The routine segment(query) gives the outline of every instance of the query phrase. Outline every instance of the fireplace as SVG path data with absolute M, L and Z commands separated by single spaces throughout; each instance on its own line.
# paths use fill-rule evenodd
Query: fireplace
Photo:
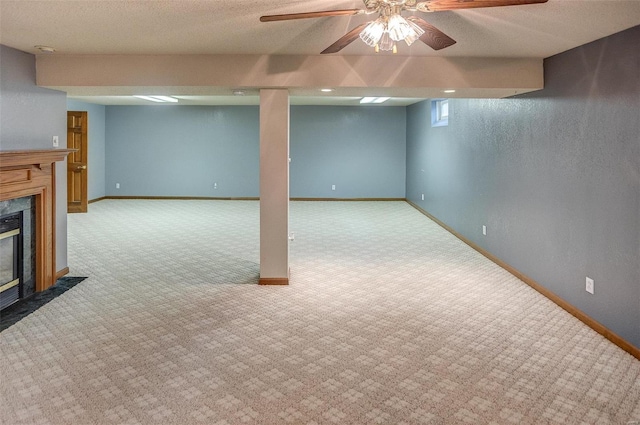
M 22 213 L 16 213 L 0 217 L 0 310 L 12 304 L 19 299 L 23 297 L 23 279 L 22 266 L 23 260 L 22 256 L 23 252 L 22 247 L 23 240 L 22 229 Z
M 35 291 L 35 286 L 33 272 L 35 270 L 34 229 L 35 220 L 34 197 L 30 196 L 3 201 L 0 201 L 0 311 L 18 300 L 32 295 Z
M 54 284 L 57 276 L 64 274 L 65 270 L 57 270 L 55 262 L 55 227 L 56 223 L 55 198 L 55 162 L 64 160 L 71 150 L 63 149 L 0 151 L 0 207 L 1 227 L 0 252 L 2 261 L 0 276 L 0 307 L 4 307 L 16 301 L 15 297 L 22 298 L 46 289 Z

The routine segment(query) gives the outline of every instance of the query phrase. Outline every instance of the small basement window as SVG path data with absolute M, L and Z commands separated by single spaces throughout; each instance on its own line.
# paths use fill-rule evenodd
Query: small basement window
M 436 99 L 431 101 L 431 119 L 432 127 L 446 126 L 448 125 L 449 111 L 449 99 Z

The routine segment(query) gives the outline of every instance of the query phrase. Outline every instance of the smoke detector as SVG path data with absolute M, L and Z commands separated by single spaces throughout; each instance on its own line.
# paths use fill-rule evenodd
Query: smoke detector
M 37 45 L 33 47 L 38 50 L 41 53 L 47 54 L 51 54 L 55 52 L 56 51 L 53 47 L 41 45 Z

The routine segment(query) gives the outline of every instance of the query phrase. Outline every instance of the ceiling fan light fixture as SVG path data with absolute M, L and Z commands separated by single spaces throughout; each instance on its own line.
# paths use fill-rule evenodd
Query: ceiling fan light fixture
M 385 32 L 386 27 L 384 22 L 380 17 L 367 25 L 362 31 L 359 36 L 364 43 L 372 47 L 376 46 Z
M 408 35 L 404 38 L 404 40 L 408 46 L 411 46 L 411 44 L 420 38 L 425 32 L 422 28 L 412 21 L 407 19 L 407 23 L 411 30 Z
M 382 16 L 368 24 L 359 35 L 363 42 L 372 47 L 377 54 L 381 50 L 397 53 L 397 47 L 396 42 L 404 40 L 408 46 L 420 38 L 425 31 L 413 22 L 404 18 L 399 13 L 395 13 L 388 16 Z
M 382 35 L 382 36 L 379 43 L 378 42 L 379 48 L 380 50 L 385 51 L 392 51 L 396 43 L 392 40 L 387 31 L 385 31 Z
M 410 34 L 409 34 L 404 40 L 407 45 L 407 46 L 411 46 L 415 41 L 419 39 L 419 35 L 418 35 L 414 32 Z
M 399 41 L 403 40 L 413 32 L 412 28 L 408 24 L 407 20 L 398 14 L 394 14 L 389 17 L 388 23 L 387 27 L 390 38 L 395 41 Z
M 327 48 L 320 53 L 324 54 L 337 53 L 358 38 L 377 52 L 380 50 L 397 52 L 397 47 L 396 43 L 403 39 L 409 46 L 418 39 L 436 51 L 454 45 L 456 41 L 435 27 L 419 17 L 414 15 L 404 18 L 401 12 L 434 12 L 467 9 L 523 5 L 541 3 L 545 3 L 549 0 L 364 0 L 365 9 L 343 9 L 260 16 L 260 22 L 266 22 L 339 16 L 350 16 L 366 14 L 379 14 L 376 20 L 362 23 L 348 32 Z

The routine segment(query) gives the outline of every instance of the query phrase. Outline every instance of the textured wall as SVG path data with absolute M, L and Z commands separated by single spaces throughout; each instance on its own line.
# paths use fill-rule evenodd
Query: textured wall
M 52 136 L 59 136 L 60 147 L 66 146 L 66 93 L 37 87 L 35 83 L 35 56 L 4 46 L 0 44 L 0 150 L 52 149 Z M 66 162 L 56 162 L 56 263 L 57 271 L 67 267 L 67 209 Z
M 52 136 L 56 135 L 60 136 L 60 146 L 65 146 L 66 136 L 66 93 L 35 86 L 35 56 L 4 46 L 0 45 L 0 61 L 1 67 L 0 78 L 0 128 L 2 132 L 0 140 L 2 150 L 33 149 L 47 149 L 52 148 Z
M 226 107 L 202 107 L 160 105 L 156 106 L 106 106 L 106 195 L 127 196 L 189 196 L 212 197 L 257 197 L 259 189 L 259 111 L 257 107 L 240 106 Z M 115 188 L 115 183 L 120 183 L 120 189 Z
M 172 196 L 259 197 L 259 108 L 250 106 L 226 106 L 196 107 L 159 105 L 155 106 L 106 106 L 106 194 L 117 196 Z M 326 107 L 292 106 L 291 110 L 290 133 L 291 164 L 290 185 L 292 197 L 381 198 L 405 197 L 405 108 L 391 107 Z M 331 184 L 336 184 L 336 191 L 331 190 Z M 120 189 L 115 189 L 115 183 L 120 183 Z
M 76 101 L 74 100 L 67 100 L 67 109 L 70 111 L 88 111 L 88 196 L 89 200 L 97 199 L 105 196 L 105 106 Z
M 545 89 L 537 93 L 503 100 L 453 100 L 450 105 L 449 127 L 431 128 L 428 120 L 429 104 L 425 102 L 408 108 L 407 141 L 407 197 L 469 239 L 535 280 L 636 346 L 640 348 L 640 76 L 640 26 L 550 58 L 545 61 Z M 585 276 L 595 279 L 595 296 L 585 292 Z M 482 235 L 482 224 L 488 227 L 487 237 Z
M 291 146 L 291 173 L 290 192 L 292 197 L 362 198 L 405 198 L 405 147 L 406 107 L 342 107 L 300 106 L 292 108 L 290 140 Z M 332 184 L 336 184 L 336 191 L 331 190 Z

